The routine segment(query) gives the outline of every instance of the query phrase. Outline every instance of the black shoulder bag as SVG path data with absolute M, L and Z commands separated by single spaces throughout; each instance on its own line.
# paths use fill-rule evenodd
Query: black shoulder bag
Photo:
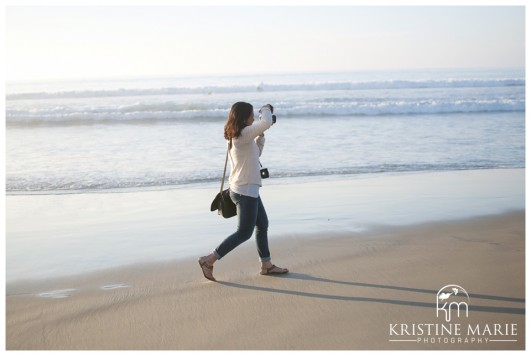
M 225 179 L 228 160 L 229 151 L 233 141 L 229 141 L 227 145 L 227 151 L 225 165 L 223 173 L 223 177 L 221 181 L 221 186 L 220 191 L 212 202 L 211 205 L 211 211 L 218 210 L 218 215 L 221 215 L 225 218 L 229 218 L 237 215 L 237 211 L 236 206 L 230 197 L 229 189 L 223 190 L 224 183 Z

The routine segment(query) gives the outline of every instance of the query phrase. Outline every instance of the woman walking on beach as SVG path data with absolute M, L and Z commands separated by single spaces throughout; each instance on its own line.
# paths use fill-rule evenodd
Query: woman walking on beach
M 268 104 L 263 106 L 260 110 L 260 120 L 254 124 L 254 114 L 252 105 L 244 102 L 238 102 L 233 104 L 224 128 L 224 135 L 231 145 L 230 151 L 231 165 L 231 173 L 229 178 L 230 196 L 237 208 L 238 226 L 236 232 L 226 238 L 212 253 L 207 256 L 200 257 L 198 261 L 205 278 L 215 281 L 213 274 L 213 266 L 216 261 L 222 258 L 239 245 L 249 239 L 255 230 L 256 243 L 261 265 L 260 275 L 289 273 L 287 269 L 278 267 L 272 264 L 268 244 L 268 218 L 259 194 L 259 189 L 261 185 L 260 164 L 259 159 L 263 149 L 265 141 L 264 133 L 273 123 L 272 115 L 273 107 Z

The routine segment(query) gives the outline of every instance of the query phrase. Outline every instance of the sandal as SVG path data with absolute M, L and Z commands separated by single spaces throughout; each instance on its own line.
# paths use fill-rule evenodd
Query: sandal
M 285 268 L 281 268 L 276 266 L 277 265 L 273 265 L 272 267 L 266 269 L 264 268 L 261 269 L 260 274 L 263 275 L 281 274 L 285 274 L 289 272 L 289 270 Z
M 202 257 L 198 259 L 198 262 L 201 268 L 205 278 L 212 281 L 216 281 L 216 280 L 213 275 L 213 265 L 208 265 L 206 261 L 205 262 L 205 257 Z

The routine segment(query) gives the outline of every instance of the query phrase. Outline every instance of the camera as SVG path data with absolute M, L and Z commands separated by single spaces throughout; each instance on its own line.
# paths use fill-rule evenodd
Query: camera
M 273 114 L 274 109 L 272 105 L 271 104 L 267 104 L 267 106 L 269 106 L 271 110 L 272 115 L 273 113 L 272 117 L 272 123 L 275 124 L 277 120 L 277 119 L 276 115 Z M 260 111 L 261 113 L 261 108 Z
M 271 108 L 271 112 L 273 115 L 272 116 L 272 123 L 275 124 L 277 120 L 276 115 L 273 114 L 273 113 L 274 109 L 272 105 L 270 103 L 269 105 Z

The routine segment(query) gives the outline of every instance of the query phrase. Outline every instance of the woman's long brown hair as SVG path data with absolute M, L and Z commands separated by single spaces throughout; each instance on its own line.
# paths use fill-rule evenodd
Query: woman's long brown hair
M 225 139 L 229 140 L 240 136 L 241 132 L 246 125 L 245 122 L 251 115 L 253 111 L 253 107 L 251 104 L 244 102 L 238 102 L 232 105 L 228 118 L 224 128 L 224 135 Z

